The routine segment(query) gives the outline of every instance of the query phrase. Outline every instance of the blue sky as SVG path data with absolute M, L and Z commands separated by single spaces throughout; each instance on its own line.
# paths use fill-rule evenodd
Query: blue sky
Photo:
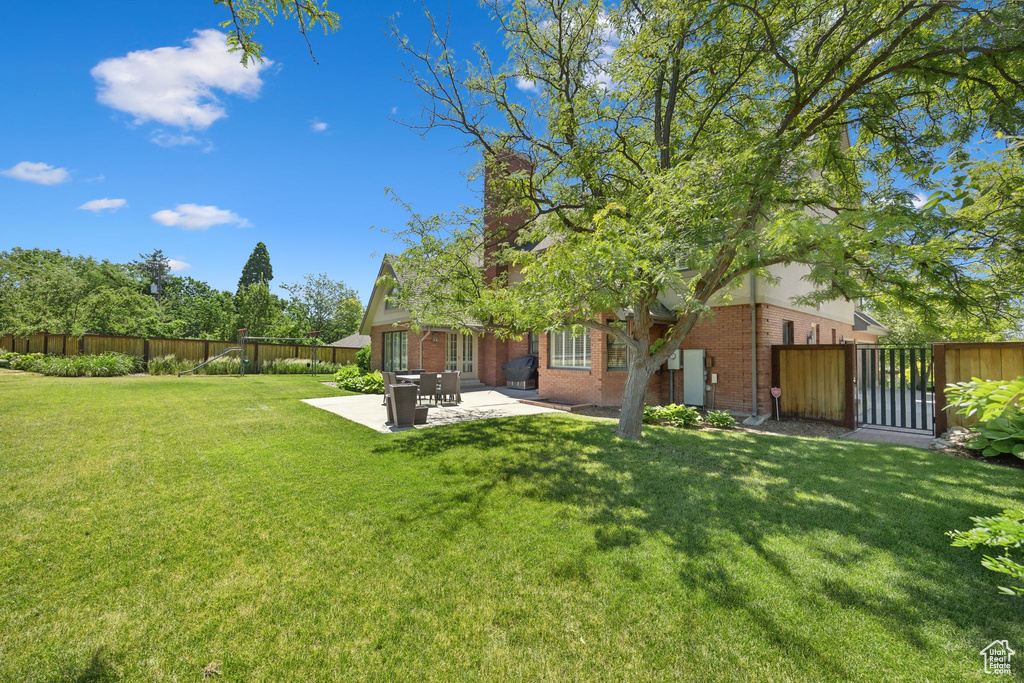
M 0 75 L 5 104 L 0 110 L 0 251 L 16 246 L 59 249 L 117 261 L 131 260 L 141 252 L 161 247 L 187 275 L 233 290 L 246 258 L 258 240 L 268 244 L 277 284 L 298 280 L 303 274 L 325 272 L 368 296 L 383 252 L 396 248 L 390 237 L 371 226 L 393 229 L 403 226 L 405 213 L 383 193 L 388 185 L 423 214 L 480 202 L 476 187 L 469 187 L 463 173 L 477 160 L 453 134 L 432 133 L 426 138 L 388 119 L 420 112 L 415 90 L 397 78 L 403 73 L 400 56 L 385 34 L 384 18 L 398 12 L 401 24 L 413 38 L 426 34 L 416 2 L 337 2 L 343 28 L 334 35 L 313 34 L 316 65 L 293 24 L 261 28 L 257 35 L 274 64 L 242 74 L 214 53 L 210 34 L 196 33 L 215 28 L 225 14 L 209 0 L 175 3 L 127 0 L 66 3 L 40 26 L 32 3 L 6 5 L 0 55 L 8 66 Z M 473 2 L 455 2 L 453 38 L 465 52 L 473 39 L 501 48 L 494 25 Z

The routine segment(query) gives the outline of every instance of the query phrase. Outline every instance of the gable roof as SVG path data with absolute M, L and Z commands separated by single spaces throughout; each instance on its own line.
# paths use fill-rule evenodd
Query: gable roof
M 355 333 L 334 342 L 329 346 L 345 348 L 352 348 L 359 349 L 371 343 L 371 337 L 368 335 Z
M 856 331 L 866 331 L 871 334 L 879 336 L 888 336 L 892 331 L 870 315 L 860 310 L 854 311 L 854 322 L 853 329 Z

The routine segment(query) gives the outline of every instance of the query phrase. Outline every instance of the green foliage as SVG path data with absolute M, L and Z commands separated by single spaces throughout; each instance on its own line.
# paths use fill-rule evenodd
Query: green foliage
M 307 359 L 291 358 L 282 358 L 264 362 L 261 369 L 262 374 L 311 374 L 312 369 L 310 365 L 311 361 Z M 341 364 L 320 361 L 317 366 L 317 374 L 332 375 L 345 366 Z
M 990 457 L 1009 453 L 1024 459 L 1024 414 L 1021 410 L 1021 401 L 1024 396 L 1024 376 L 1010 381 L 973 379 L 969 381 L 949 385 L 945 390 L 950 409 L 956 408 L 957 414 L 978 418 L 978 422 L 970 429 L 975 435 L 965 443 L 970 448 L 982 451 L 982 455 Z
M 338 14 L 327 9 L 328 0 L 214 0 L 214 4 L 224 6 L 230 14 L 228 19 L 220 23 L 220 27 L 229 29 L 227 40 L 229 51 L 241 53 L 241 63 L 248 66 L 250 60 L 262 63 L 264 46 L 253 39 L 255 28 L 263 20 L 272 26 L 277 18 L 296 22 L 315 63 L 307 32 L 321 24 L 325 35 L 340 29 L 340 18 Z
M 107 353 L 95 355 L 65 356 L 45 355 L 38 353 L 24 354 L 6 353 L 2 357 L 11 369 L 29 371 L 51 376 L 70 377 L 109 377 L 125 375 L 140 371 L 142 363 L 139 358 L 119 353 Z
M 357 351 L 355 358 L 356 364 L 362 373 L 369 373 L 371 370 L 371 345 L 366 345 Z
M 981 565 L 995 572 L 1007 575 L 1013 579 L 1024 583 L 1024 564 L 1010 556 L 1010 550 L 1024 548 L 1024 509 L 1009 509 L 994 517 L 971 517 L 976 526 L 968 531 L 948 531 L 953 546 L 975 548 L 980 546 L 990 548 L 1004 548 L 1003 555 L 997 556 L 984 555 Z M 999 586 L 1000 591 L 1009 595 L 1024 596 L 1024 586 L 1017 586 Z
M 1024 394 L 1024 375 L 1014 380 L 983 380 L 975 377 L 969 382 L 962 382 L 948 385 L 945 390 L 949 409 L 957 408 L 956 413 L 970 417 L 977 417 L 981 422 L 1002 416 L 1009 410 L 1018 409 Z
M 690 406 L 673 404 L 663 406 L 644 406 L 643 413 L 643 422 L 648 423 L 666 423 L 678 427 L 690 427 L 699 425 L 703 419 L 697 409 Z
M 330 343 L 354 333 L 358 328 L 363 315 L 363 308 L 357 293 L 342 282 L 330 279 L 326 273 L 317 275 L 306 275 L 302 282 L 281 285 L 291 295 L 285 307 L 289 317 L 289 333 L 283 336 L 301 336 L 309 332 L 319 330 L 321 343 Z
M 146 369 L 149 375 L 175 375 L 179 372 L 185 371 L 195 366 L 195 363 L 177 359 L 175 355 L 166 355 L 152 358 L 148 361 Z
M 249 336 L 273 336 L 281 323 L 281 311 L 266 282 L 259 282 L 254 284 L 241 286 L 236 296 L 237 322 L 238 328 L 248 328 Z
M 710 426 L 723 429 L 728 429 L 736 426 L 736 420 L 732 415 L 725 411 L 712 410 L 705 413 L 703 417 L 703 421 Z
M 254 285 L 271 282 L 274 276 L 267 247 L 263 242 L 258 242 L 244 265 L 238 284 L 239 292 L 248 287 Z
M 347 365 L 340 368 L 335 375 L 335 380 L 339 389 L 361 393 L 368 393 L 379 394 L 383 393 L 383 377 L 381 373 L 376 371 L 364 374 L 357 365 Z
M 808 9 L 800 0 L 756 4 L 685 1 L 611 3 L 514 1 L 485 4 L 505 35 L 508 58 L 503 64 L 481 49 L 470 65 L 450 48 L 445 22 L 431 21 L 430 43 L 418 46 L 391 22 L 393 40 L 412 64 L 410 80 L 428 103 L 423 127 L 455 131 L 485 152 L 490 224 L 526 225 L 484 265 L 522 267 L 522 279 L 483 281 L 480 267 L 484 222 L 476 212 L 457 211 L 424 217 L 410 211 L 410 228 L 401 235 L 409 250 L 396 269 L 403 285 L 398 302 L 417 321 L 428 325 L 460 308 L 502 334 L 580 324 L 615 335 L 631 348 L 630 384 L 644 384 L 706 314 L 713 297 L 781 264 L 798 265 L 813 288 L 798 304 L 887 293 L 920 308 L 939 303 L 962 308 L 991 306 L 986 290 L 1019 288 L 1020 280 L 984 279 L 999 260 L 1021 261 L 1020 185 L 1003 173 L 1021 152 L 990 158 L 988 165 L 948 176 L 962 159 L 977 160 L 976 140 L 997 130 L 1021 130 L 1019 84 L 1024 77 L 1024 6 L 1019 3 L 923 3 L 865 0 L 835 13 Z M 673 302 L 676 320 L 656 344 L 647 310 L 658 300 Z M 633 392 L 635 405 L 623 405 L 620 434 L 636 438 L 643 393 Z M 912 206 L 912 192 L 941 189 L 952 199 L 920 210 Z M 603 324 L 608 311 L 634 311 L 631 328 Z M 532 95 L 509 98 L 508 82 L 533 83 Z M 424 275 L 407 287 L 413 269 Z M 521 248 L 543 242 L 545 250 Z

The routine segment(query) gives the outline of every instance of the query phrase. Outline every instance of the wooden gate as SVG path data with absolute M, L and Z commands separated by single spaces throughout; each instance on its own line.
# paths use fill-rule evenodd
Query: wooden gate
M 855 344 L 823 344 L 819 345 L 772 345 L 772 385 L 781 389 L 782 394 L 779 400 L 779 417 L 785 417 L 829 421 L 852 429 L 856 427 L 854 384 L 856 357 Z

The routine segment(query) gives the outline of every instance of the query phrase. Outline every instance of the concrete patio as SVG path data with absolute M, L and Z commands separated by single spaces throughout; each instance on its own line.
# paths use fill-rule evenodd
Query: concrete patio
M 461 403 L 457 405 L 450 403 L 434 405 L 427 403 L 430 408 L 426 424 L 400 428 L 386 423 L 386 408 L 382 404 L 382 395 L 372 394 L 311 399 L 303 399 L 303 402 L 383 433 L 398 432 L 416 428 L 430 427 L 467 421 L 524 415 L 532 415 L 560 411 L 544 407 L 520 403 L 519 399 L 537 398 L 537 391 L 521 391 L 490 387 L 463 391 Z

